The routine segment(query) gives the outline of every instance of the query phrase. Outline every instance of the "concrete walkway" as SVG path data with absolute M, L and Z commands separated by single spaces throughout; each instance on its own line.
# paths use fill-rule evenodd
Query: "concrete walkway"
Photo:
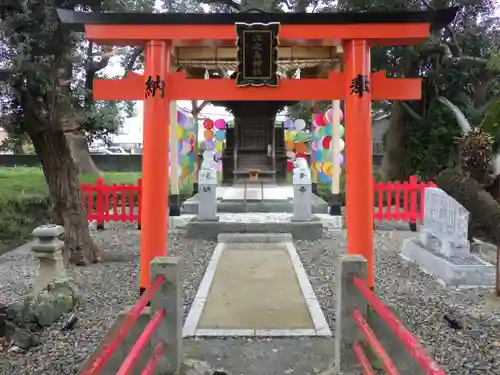
M 183 329 L 183 337 L 204 336 L 331 336 L 331 332 L 326 321 L 298 255 L 292 242 L 268 243 L 260 242 L 219 242 L 214 252 L 188 316 Z

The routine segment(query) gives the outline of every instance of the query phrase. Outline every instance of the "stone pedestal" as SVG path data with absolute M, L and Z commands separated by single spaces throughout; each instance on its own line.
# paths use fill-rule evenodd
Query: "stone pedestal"
M 456 243 L 452 238 L 442 237 L 444 238 L 439 238 L 434 235 L 431 230 L 424 227 L 420 231 L 420 240 L 422 244 L 425 248 L 434 249 L 446 257 L 466 257 L 470 255 L 470 244 L 467 240 L 465 243 Z
M 216 194 L 217 186 L 217 182 L 216 171 L 213 165 L 204 162 L 199 173 L 199 191 L 198 195 L 199 199 L 199 203 L 197 220 L 202 221 L 217 221 L 218 217 L 216 216 L 217 210 L 217 198 Z
M 294 202 L 292 221 L 310 221 L 312 217 L 312 200 L 311 177 L 311 173 L 307 165 L 307 160 L 300 158 L 296 160 L 296 165 L 293 171 Z
M 42 290 L 44 290 L 50 283 L 56 279 L 67 277 L 62 251 L 65 242 L 59 240 L 59 236 L 64 233 L 64 229 L 62 226 L 54 225 L 45 225 L 37 228 L 32 232 L 33 235 L 36 239 L 31 249 L 40 262 L 40 268 L 34 284 L 33 291 L 32 293 L 36 295 Z
M 405 260 L 415 262 L 421 270 L 434 276 L 443 284 L 449 286 L 465 288 L 478 287 L 482 286 L 487 287 L 494 286 L 495 278 L 495 267 L 491 264 L 484 261 L 475 255 L 446 257 L 441 253 L 431 248 L 426 248 L 419 238 L 404 239 L 400 256 Z
M 404 240 L 402 248 L 401 255 L 404 259 L 416 262 L 422 270 L 435 276 L 444 284 L 456 287 L 466 287 L 489 286 L 494 285 L 495 269 L 493 265 L 484 261 L 478 257 L 470 254 L 470 244 L 468 240 L 468 228 L 469 212 L 454 199 L 438 188 L 426 188 L 424 204 L 424 225 L 420 232 L 420 238 L 412 238 Z

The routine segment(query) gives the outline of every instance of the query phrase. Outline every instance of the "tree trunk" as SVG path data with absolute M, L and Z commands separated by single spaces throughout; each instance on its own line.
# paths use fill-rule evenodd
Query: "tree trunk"
M 66 133 L 66 137 L 68 142 L 69 147 L 71 151 L 72 158 L 78 169 L 79 173 L 86 173 L 95 174 L 100 176 L 102 173 L 96 165 L 90 155 L 88 144 L 84 134 L 81 130 L 74 130 L 74 131 Z
M 384 180 L 400 180 L 404 179 L 404 164 L 405 160 L 404 155 L 404 148 L 405 126 L 404 122 L 405 110 L 399 101 L 393 101 L 389 126 L 386 132 L 386 148 L 382 163 L 382 174 Z
M 77 169 L 71 157 L 70 149 L 64 132 L 51 129 L 45 129 L 41 131 L 31 131 L 29 134 L 41 162 L 43 171 L 48 185 L 50 198 L 54 205 L 56 223 L 64 226 L 65 232 L 65 257 L 72 263 L 78 265 L 85 265 L 101 261 L 100 252 L 90 236 L 87 216 L 82 204 Z
M 440 173 L 436 179 L 436 184 L 444 191 L 465 207 L 470 213 L 470 221 L 472 225 L 477 224 L 485 233 L 490 240 L 497 245 L 497 260 L 500 257 L 498 245 L 500 242 L 500 206 L 488 192 L 476 181 L 471 178 L 465 176 L 458 171 L 451 169 L 447 169 Z M 496 268 L 496 294 L 500 296 L 500 262 L 497 261 Z

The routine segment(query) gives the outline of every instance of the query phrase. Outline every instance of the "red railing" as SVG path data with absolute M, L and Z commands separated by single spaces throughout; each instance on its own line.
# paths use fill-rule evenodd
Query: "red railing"
M 142 179 L 139 179 L 137 185 L 127 184 L 106 184 L 102 178 L 98 178 L 95 184 L 81 184 L 82 202 L 87 211 L 89 220 L 96 220 L 98 228 L 103 228 L 104 222 L 109 221 L 132 222 L 137 222 L 140 226 L 141 210 L 141 201 Z
M 141 195 L 142 179 L 139 179 L 137 185 L 127 184 L 105 184 L 103 178 L 98 178 L 95 184 L 81 184 L 82 202 L 88 213 L 88 220 L 96 220 L 98 228 L 103 228 L 105 221 L 137 222 L 140 227 L 141 210 Z M 423 219 L 423 193 L 426 187 L 436 187 L 433 182 L 419 182 L 417 176 L 410 176 L 409 181 L 401 182 L 374 182 L 374 197 L 377 208 L 374 213 L 374 220 L 380 221 L 403 220 L 413 224 Z
M 433 359 L 431 359 L 417 340 L 404 326 L 389 309 L 370 289 L 364 281 L 357 277 L 355 277 L 351 280 L 371 307 L 380 317 L 385 322 L 397 339 L 419 366 L 425 375 L 446 375 L 445 373 Z M 362 313 L 357 309 L 352 309 L 352 315 L 353 319 L 360 331 L 366 343 L 380 362 L 386 374 L 391 375 L 405 375 L 400 373 L 371 328 Z M 353 349 L 356 357 L 362 369 L 364 375 L 374 375 L 376 374 L 363 350 L 363 348 L 360 342 L 355 342 Z
M 99 375 L 114 353 L 119 346 L 124 340 L 131 327 L 137 320 L 155 294 L 166 280 L 163 275 L 158 275 L 144 292 L 134 306 L 127 313 L 117 327 L 115 332 L 113 332 L 108 336 L 107 341 L 102 350 L 94 354 L 79 375 Z M 115 375 L 125 375 L 130 374 L 134 366 L 142 354 L 144 349 L 150 341 L 154 332 L 158 329 L 160 324 L 166 313 L 164 309 L 159 309 L 146 326 L 117 371 Z M 166 347 L 165 341 L 158 341 L 155 346 L 153 353 L 140 375 L 149 375 L 153 374 L 155 367 Z
M 398 220 L 407 221 L 413 224 L 423 220 L 424 204 L 423 196 L 426 187 L 437 187 L 433 182 L 419 182 L 417 176 L 410 176 L 408 181 L 402 182 L 374 182 L 374 198 L 377 203 L 377 208 L 374 213 L 374 220 L 381 221 L 385 220 L 389 221 L 394 220 Z

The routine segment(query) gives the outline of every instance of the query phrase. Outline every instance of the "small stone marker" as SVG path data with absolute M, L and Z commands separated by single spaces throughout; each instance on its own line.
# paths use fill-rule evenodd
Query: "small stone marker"
M 209 160 L 204 160 L 199 172 L 199 195 L 198 220 L 211 221 L 217 221 L 218 217 L 216 216 L 217 210 L 217 198 L 216 194 L 217 186 L 217 176 L 214 162 Z
M 35 229 L 32 233 L 32 235 L 37 238 L 31 248 L 40 263 L 40 268 L 34 284 L 33 294 L 37 294 L 46 288 L 50 283 L 56 279 L 65 278 L 66 274 L 62 252 L 65 243 L 58 238 L 64 233 L 64 227 L 57 225 L 44 225 Z
M 420 238 L 424 247 L 437 247 L 436 250 L 445 257 L 466 256 L 470 255 L 470 244 L 468 240 L 468 230 L 469 212 L 459 203 L 439 188 L 426 188 L 425 192 L 424 209 L 424 225 L 420 232 Z
M 307 162 L 303 157 L 296 160 L 293 172 L 294 202 L 292 221 L 307 221 L 311 220 L 312 214 L 312 192 L 311 173 L 307 164 Z
M 494 285 L 494 279 L 495 267 L 491 264 L 470 253 L 470 244 L 468 240 L 468 230 L 469 212 L 459 203 L 439 188 L 426 188 L 424 200 L 424 215 L 423 226 L 420 230 L 420 237 L 408 238 L 403 241 L 401 255 L 404 259 L 416 262 L 422 270 L 435 276 L 444 284 L 456 287 L 465 287 L 488 286 Z

